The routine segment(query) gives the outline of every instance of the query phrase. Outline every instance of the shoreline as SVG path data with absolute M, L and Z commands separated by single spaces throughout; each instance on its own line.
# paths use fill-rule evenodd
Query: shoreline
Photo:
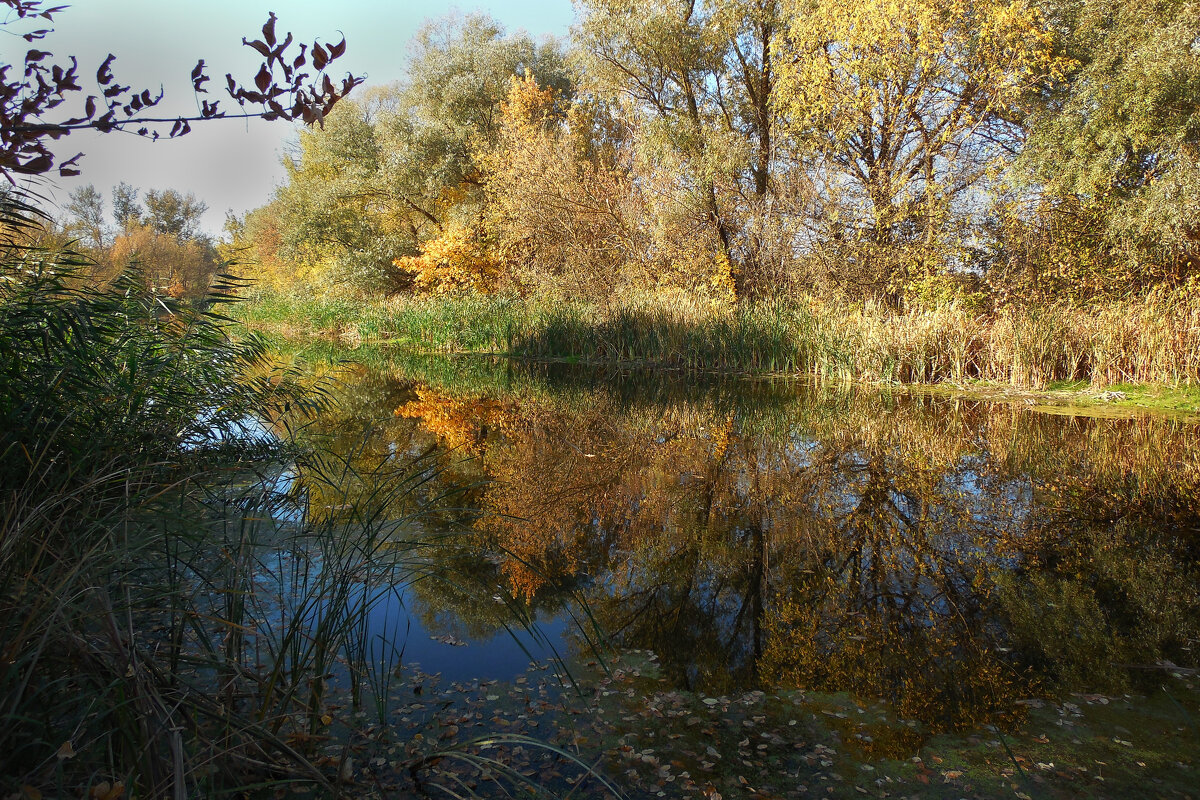
M 238 324 L 248 330 L 293 342 L 322 341 L 352 352 L 365 347 L 396 350 L 410 356 L 456 358 L 496 358 L 536 364 L 559 364 L 626 371 L 645 370 L 750 379 L 814 380 L 899 389 L 911 394 L 921 394 L 982 401 L 1020 404 L 1040 413 L 1081 415 L 1112 418 L 1126 418 L 1143 413 L 1153 413 L 1191 421 L 1200 421 L 1200 384 L 1167 385 L 1154 383 L 1125 382 L 1096 387 L 1086 380 L 1053 381 L 1045 388 L 1035 388 L 979 379 L 925 382 L 874 379 L 870 377 L 815 374 L 808 371 L 757 370 L 731 367 L 695 367 L 645 359 L 594 359 L 572 355 L 541 355 L 490 349 L 432 347 L 411 337 L 385 336 L 362 337 L 342 326 L 313 329 L 288 321 L 239 320 Z

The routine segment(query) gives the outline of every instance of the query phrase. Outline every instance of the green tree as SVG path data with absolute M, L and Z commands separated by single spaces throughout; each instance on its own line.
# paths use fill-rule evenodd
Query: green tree
M 1063 200 L 1053 206 L 1070 217 L 1080 205 L 1092 211 L 1096 224 L 1106 233 L 1105 247 L 1121 265 L 1118 291 L 1130 291 L 1162 280 L 1179 281 L 1200 274 L 1200 3 L 1195 0 L 1137 0 L 1133 2 L 1054 0 L 1044 3 L 1045 14 L 1062 34 L 1064 52 L 1079 66 L 1050 92 L 1031 119 L 1031 135 L 1023 159 L 1030 183 Z
M 571 84 L 561 47 L 553 38 L 537 43 L 525 33 L 506 34 L 501 26 L 484 16 L 472 15 L 428 23 L 417 36 L 404 83 L 373 89 L 359 102 L 342 104 L 321 129 L 302 132 L 296 152 L 287 159 L 288 183 L 275 196 L 281 254 L 298 265 L 298 277 L 323 286 L 344 286 L 367 291 L 399 291 L 411 288 L 411 275 L 394 264 L 399 258 L 418 255 L 424 242 L 442 236 L 448 224 L 473 230 L 479 217 L 487 175 L 479 160 L 494 145 L 500 132 L 500 106 L 508 93 L 510 78 L 524 76 L 527 70 L 540 82 L 569 97 Z
M 483 181 L 475 155 L 495 143 L 500 131 L 500 105 L 509 92 L 510 79 L 530 73 L 540 86 L 552 89 L 564 102 L 570 100 L 573 87 L 561 45 L 554 37 L 536 41 L 523 31 L 508 35 L 500 24 L 485 16 L 476 14 L 428 22 L 415 36 L 405 81 L 393 113 L 383 122 L 388 142 L 397 154 L 409 156 L 396 164 L 400 176 L 413 180 L 404 169 L 416 169 L 424 176 L 425 196 L 437 197 L 446 188 L 477 186 Z
M 120 182 L 112 191 L 113 213 L 117 225 L 122 228 L 126 228 L 132 225 L 142 223 L 143 210 L 138 199 L 139 190 L 124 182 Z
M 107 239 L 104 205 L 104 198 L 94 185 L 88 184 L 72 191 L 69 196 L 70 200 L 65 209 L 68 216 L 63 227 L 68 235 L 78 237 L 90 247 L 97 250 L 105 246 Z
M 175 236 L 180 242 L 196 239 L 201 236 L 200 226 L 203 214 L 207 211 L 207 204 L 199 200 L 191 193 L 184 195 L 173 189 L 147 191 L 145 197 L 146 223 L 158 233 Z
M 344 102 L 320 130 L 302 131 L 296 150 L 283 161 L 289 180 L 275 193 L 270 214 L 277 220 L 278 252 L 283 261 L 294 263 L 299 281 L 329 288 L 339 286 L 371 291 L 403 289 L 403 277 L 391 264 L 396 258 L 414 252 L 425 216 L 395 197 L 403 191 L 393 189 L 382 170 L 384 156 L 377 133 L 379 109 L 391 101 L 391 89 L 370 90 L 362 100 Z M 254 224 L 247 231 L 252 234 L 265 230 Z

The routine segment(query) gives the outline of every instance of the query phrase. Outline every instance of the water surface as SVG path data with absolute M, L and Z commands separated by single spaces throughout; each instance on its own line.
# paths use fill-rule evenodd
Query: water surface
M 629 374 L 475 359 L 398 361 L 376 352 L 337 376 L 339 407 L 310 426 L 305 434 L 369 472 L 386 463 L 422 476 L 395 507 L 429 545 L 421 554 L 445 578 L 414 581 L 377 606 L 370 619 L 376 639 L 403 631 L 404 657 L 456 680 L 506 677 L 554 651 L 588 656 L 580 636 L 598 628 L 615 648 L 652 650 L 676 686 L 715 695 L 763 686 L 842 692 L 889 702 L 905 717 L 949 728 L 1005 718 L 1030 697 L 1074 691 L 1117 693 L 1157 679 L 1164 668 L 1200 666 L 1200 428 L 1191 420 L 1145 414 L 1119 419 L 1041 413 L 1026 406 L 849 386 L 817 386 L 799 381 L 704 379 L 676 374 Z M 541 622 L 544 640 L 508 636 L 514 608 Z M 336 508 L 343 498 L 322 499 L 316 489 L 311 503 Z

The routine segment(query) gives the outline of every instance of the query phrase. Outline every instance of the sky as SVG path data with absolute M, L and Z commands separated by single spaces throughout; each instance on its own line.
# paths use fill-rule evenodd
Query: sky
M 165 91 L 164 101 L 153 111 L 157 117 L 197 112 L 189 76 L 200 57 L 208 64 L 210 100 L 224 97 L 223 109 L 233 105 L 223 91 L 225 72 L 250 86 L 261 57 L 241 43 L 241 37 L 258 38 L 271 10 L 280 18 L 276 29 L 281 41 L 290 30 L 299 42 L 338 42 L 344 33 L 348 47 L 330 74 L 336 79 L 348 72 L 366 76 L 368 85 L 386 84 L 402 78 L 410 40 L 424 21 L 454 13 L 485 12 L 511 32 L 522 29 L 533 35 L 567 36 L 574 16 L 570 0 L 481 0 L 453 3 L 434 0 L 417 3 L 346 0 L 339 2 L 299 0 L 78 0 L 54 20 L 54 33 L 38 46 L 54 53 L 60 63 L 77 56 L 85 92 L 99 93 L 89 82 L 109 52 L 117 57 L 111 68 L 120 84 Z M 195 196 L 209 205 L 203 228 L 212 235 L 220 234 L 227 208 L 239 215 L 266 202 L 285 174 L 279 162 L 295 127 L 286 122 L 219 120 L 193 125 L 193 133 L 175 140 L 152 142 L 133 134 L 81 132 L 62 139 L 55 148 L 62 159 L 83 151 L 79 178 L 57 179 L 49 194 L 60 207 L 68 203 L 70 190 L 88 183 L 97 186 L 111 211 L 111 187 L 122 181 L 144 190 L 172 188 Z M 18 59 L 6 53 L 0 60 L 14 64 Z

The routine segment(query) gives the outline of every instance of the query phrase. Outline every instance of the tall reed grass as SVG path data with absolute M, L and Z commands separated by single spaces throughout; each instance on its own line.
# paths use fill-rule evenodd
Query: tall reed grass
M 408 517 L 418 487 L 429 479 L 429 466 L 391 457 L 368 462 L 267 434 L 254 420 L 272 420 L 286 434 L 286 422 L 326 408 L 331 396 L 296 370 L 277 368 L 258 335 L 233 337 L 221 309 L 241 287 L 234 278 L 223 279 L 201 306 L 178 303 L 150 288 L 135 268 L 100 290 L 83 279 L 87 263 L 69 252 L 46 251 L 22 239 L 23 228 L 37 228 L 37 208 L 10 197 L 4 200 L 0 245 L 0 711 L 0 795 L 96 797 L 187 797 L 317 786 L 329 796 L 347 793 L 338 784 L 354 777 L 348 747 L 361 743 L 364 726 L 356 711 L 383 722 L 400 643 L 380 644 L 367 625 L 373 609 L 406 582 L 430 577 L 435 570 Z M 426 765 L 406 765 L 414 776 Z
M 1132 300 L 1094 308 L 1064 306 L 1006 306 L 985 315 L 956 305 L 898 310 L 871 303 L 855 305 L 821 301 L 763 302 L 730 309 L 648 298 L 607 306 L 499 297 L 413 298 L 361 302 L 265 296 L 243 309 L 241 318 L 251 326 L 293 334 L 317 333 L 337 336 L 351 343 L 383 340 L 407 349 L 434 352 L 489 352 L 536 359 L 560 359 L 601 364 L 640 364 L 697 371 L 806 374 L 844 379 L 925 384 L 979 380 L 1038 390 L 1058 381 L 1083 381 L 1097 387 L 1118 383 L 1193 385 L 1200 382 L 1200 296 L 1183 292 L 1171 296 Z

